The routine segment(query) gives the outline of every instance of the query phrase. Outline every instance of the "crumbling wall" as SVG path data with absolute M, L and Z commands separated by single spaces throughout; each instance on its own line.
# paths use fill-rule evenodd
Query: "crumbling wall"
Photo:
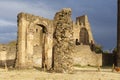
M 5 65 L 7 57 L 7 46 L 5 45 L 1 45 L 0 48 L 0 65 L 3 66 Z
M 53 50 L 54 54 L 54 70 L 57 72 L 71 72 L 72 70 L 73 62 L 72 55 L 72 51 L 74 47 L 73 34 L 73 24 L 71 18 L 71 9 L 67 8 L 65 8 L 60 11 L 61 12 L 56 13 L 54 20 L 55 22 L 55 26 L 54 41 L 54 52 Z
M 93 57 L 97 55 L 92 53 L 89 48 L 88 51 L 83 48 L 84 46 L 81 45 L 82 48 L 77 48 L 79 49 L 81 49 L 73 54 L 75 55 L 72 55 L 76 39 L 78 39 L 78 43 L 80 40 L 80 31 L 83 27 L 84 28 L 88 31 L 89 37 L 89 44 L 93 39 L 92 34 L 89 22 L 88 23 L 88 19 L 86 15 L 81 16 L 76 18 L 76 23 L 71 20 L 71 9 L 67 8 L 65 8 L 58 12 L 56 14 L 54 20 L 50 20 L 39 16 L 35 16 L 30 14 L 24 13 L 19 13 L 17 17 L 18 19 L 18 26 L 17 47 L 16 44 L 15 43 L 12 47 L 7 45 L 7 50 L 2 50 L 0 53 L 1 58 L 0 59 L 5 60 L 9 60 L 13 59 L 12 62 L 8 62 L 13 65 L 15 62 L 16 62 L 16 67 L 19 68 L 29 68 L 34 66 L 48 68 L 46 69 L 50 69 L 52 64 L 52 66 L 56 72 L 71 72 L 72 70 L 72 65 L 75 63 L 82 63 L 88 65 L 88 64 L 91 65 L 93 63 L 97 64 L 96 63 L 97 58 L 99 58 L 101 59 L 101 56 L 95 57 Z M 54 45 L 53 47 L 53 42 L 54 41 Z M 53 36 L 54 36 L 54 40 L 53 40 Z M 86 54 L 83 53 L 85 52 Z M 16 61 L 15 60 L 16 57 Z M 100 61 L 101 64 L 101 60 Z
M 76 25 L 79 26 L 80 26 L 79 31 L 81 31 L 82 28 L 85 28 L 87 31 L 89 36 L 88 40 L 89 38 L 89 42 L 90 44 L 92 40 L 94 43 L 94 39 L 92 33 L 91 27 L 89 22 L 88 19 L 87 15 L 82 15 L 84 16 L 80 16 L 76 18 Z M 81 32 L 77 33 L 78 36 L 79 33 L 79 39 L 80 37 L 80 33 Z M 73 31 L 75 32 L 77 31 Z M 77 34 L 75 33 L 73 33 L 75 34 Z
M 50 66 L 51 65 L 52 57 L 48 55 L 52 55 L 52 47 L 49 46 L 52 46 L 53 36 L 52 38 L 53 30 L 53 21 L 42 17 L 36 16 L 30 14 L 24 13 L 19 13 L 18 16 L 18 32 L 17 45 L 18 43 L 17 48 L 17 52 L 16 67 L 21 68 L 30 68 L 34 66 L 34 64 L 36 64 L 41 65 L 43 60 L 41 59 L 43 54 L 45 54 L 45 59 L 46 63 L 48 60 L 49 64 L 47 64 L 48 67 L 48 65 Z M 44 41 L 43 36 L 43 32 L 46 37 L 44 37 L 45 39 Z M 38 49 L 38 51 L 35 50 Z M 42 31 L 42 35 L 41 33 Z M 47 31 L 44 31 L 45 30 Z
M 73 59 L 73 61 L 74 65 L 85 66 L 102 66 L 102 52 L 101 54 L 97 54 L 94 52 L 92 52 L 89 45 L 78 45 L 80 46 L 76 46 L 74 50 Z
M 16 52 L 16 41 L 12 41 L 7 44 L 0 44 L 0 66 L 5 66 L 5 64 L 8 66 L 14 66 L 15 62 Z

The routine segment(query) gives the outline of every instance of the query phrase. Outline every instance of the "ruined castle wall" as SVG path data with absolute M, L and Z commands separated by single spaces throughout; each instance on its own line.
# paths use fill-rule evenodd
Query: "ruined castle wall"
M 61 12 L 56 13 L 54 20 L 55 22 L 55 26 L 54 41 L 55 45 L 54 46 L 54 52 L 53 50 L 54 54 L 54 70 L 57 72 L 71 72 L 72 70 L 73 61 L 72 56 L 72 51 L 74 47 L 73 48 L 74 43 L 73 38 L 73 23 L 71 19 L 71 9 L 65 8 L 60 11 Z
M 46 37 L 47 35 L 46 40 L 49 38 L 50 39 L 46 42 L 44 43 L 48 46 L 45 46 L 45 49 L 47 49 L 46 52 L 47 56 L 48 55 L 52 55 L 52 47 L 48 47 L 51 46 L 52 46 L 52 34 L 53 30 L 52 28 L 53 24 L 52 20 L 49 20 L 45 18 L 31 15 L 29 14 L 24 13 L 20 13 L 18 16 L 18 42 L 17 51 L 18 49 L 17 54 L 17 59 L 16 68 L 17 66 L 22 68 L 23 67 L 31 67 L 35 64 L 33 63 L 37 63 L 41 64 L 41 58 L 43 53 L 40 52 L 43 52 L 43 40 L 42 38 L 43 34 L 41 34 L 43 30 L 40 28 L 44 26 L 45 27 L 47 31 L 46 35 Z M 38 50 L 38 47 L 40 51 L 36 51 L 37 48 Z M 51 57 L 51 56 L 47 58 L 50 58 L 51 60 Z M 38 54 L 39 52 L 39 56 Z
M 92 52 L 89 45 L 78 45 L 80 46 L 75 46 L 75 50 L 73 55 L 73 59 L 74 63 L 73 61 L 74 65 L 85 66 L 102 66 L 102 52 L 101 54 L 97 54 L 94 52 Z
M 87 45 L 79 45 L 75 46 L 75 51 L 73 55 L 74 66 L 75 65 L 86 66 L 90 65 L 88 66 L 99 66 L 97 65 L 101 66 L 102 64 L 102 54 L 96 54 L 96 53 L 91 51 L 89 44 Z M 74 42 L 77 38 L 80 42 L 80 40 L 79 40 L 81 36 L 80 37 L 81 33 L 80 32 L 83 28 L 86 29 L 87 33 L 88 31 L 88 40 L 90 44 L 92 39 L 93 43 L 94 43 L 94 41 L 91 30 L 90 23 L 89 23 L 87 15 L 84 15 L 76 18 L 76 23 L 73 24 L 74 38 Z M 85 36 L 85 34 L 81 34 L 84 35 Z M 83 38 L 85 39 L 87 38 Z
M 77 38 L 79 42 L 80 40 L 80 32 L 82 28 L 85 28 L 87 31 L 89 36 L 89 42 L 90 44 L 91 40 L 94 42 L 89 22 L 87 16 L 85 15 L 78 17 L 77 18 L 75 24 L 71 19 L 71 10 L 69 9 L 64 9 L 59 12 L 56 13 L 54 20 L 50 20 L 42 17 L 31 15 L 32 14 L 20 13 L 18 16 L 18 29 L 17 48 L 17 52 L 16 67 L 23 68 L 27 68 L 35 66 L 39 66 L 43 67 L 47 66 L 47 69 L 51 67 L 53 61 L 55 70 L 55 71 L 59 71 L 62 72 L 66 71 L 66 72 L 71 70 L 72 66 L 72 57 L 71 57 L 73 46 L 75 43 Z M 86 40 L 87 41 L 88 43 L 88 40 Z M 54 36 L 54 40 L 53 39 Z M 54 41 L 54 43 L 52 42 Z M 53 60 L 52 59 L 53 56 Z M 54 48 L 53 46 L 54 45 Z
M 5 62 L 7 65 L 8 66 L 14 66 L 16 54 L 16 43 L 15 42 L 11 42 L 7 44 L 1 44 L 0 47 L 0 66 L 5 66 Z
M 7 61 L 6 62 L 7 58 L 7 51 L 0 51 L 0 67 L 6 66 L 5 65 Z

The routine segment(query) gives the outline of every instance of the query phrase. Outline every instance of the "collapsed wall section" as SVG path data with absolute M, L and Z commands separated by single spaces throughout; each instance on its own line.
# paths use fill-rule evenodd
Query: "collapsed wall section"
M 16 41 L 12 41 L 7 44 L 0 44 L 0 67 L 5 66 L 5 64 L 9 67 L 13 67 L 15 62 L 16 52 Z
M 54 56 L 54 70 L 57 72 L 71 72 L 72 70 L 73 62 L 72 55 L 73 51 L 72 51 L 74 47 L 73 32 L 73 23 L 71 19 L 71 9 L 69 8 L 65 8 L 63 9 L 59 12 L 56 13 L 54 20 L 55 29 L 54 36 L 54 50 L 53 48 Z

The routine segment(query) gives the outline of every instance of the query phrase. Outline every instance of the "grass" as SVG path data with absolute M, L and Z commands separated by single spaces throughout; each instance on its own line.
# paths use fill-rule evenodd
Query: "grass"
M 84 68 L 97 68 L 97 66 L 89 66 L 91 65 L 85 66 L 81 66 L 80 64 L 76 64 L 72 66 L 75 66 L 73 67 Z

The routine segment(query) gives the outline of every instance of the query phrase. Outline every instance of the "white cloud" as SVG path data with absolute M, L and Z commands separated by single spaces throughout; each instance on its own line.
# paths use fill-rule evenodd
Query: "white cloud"
M 9 21 L 3 20 L 0 19 L 0 27 L 11 26 L 16 26 L 17 23 Z
M 49 18 L 53 18 L 54 13 L 55 11 L 50 7 L 51 6 L 42 2 L 34 3 L 31 2 L 31 3 L 23 1 L 20 1 L 16 0 L 18 1 L 13 0 L 15 1 L 6 0 L 4 1 L 0 1 L 0 9 L 1 11 L 0 16 L 3 17 L 1 16 L 7 17 L 13 19 L 14 18 L 15 19 L 17 14 L 20 12 L 24 12 L 31 13 L 37 15 L 38 15 Z
M 7 34 L 0 35 L 0 42 L 5 42 L 7 40 L 15 39 L 16 35 L 9 34 L 9 32 L 13 32 L 17 34 L 16 28 L 17 22 L 17 15 L 19 12 L 23 12 L 32 14 L 48 18 L 53 19 L 55 12 L 64 7 L 68 7 L 72 8 L 73 12 L 72 17 L 73 15 L 75 19 L 76 16 L 81 16 L 79 15 L 87 13 L 90 18 L 89 19 L 91 23 L 90 23 L 92 27 L 92 30 L 95 36 L 93 37 L 101 36 L 108 40 L 104 41 L 105 46 L 106 45 L 106 41 L 109 41 L 108 36 L 106 35 L 111 36 L 111 40 L 113 35 L 114 38 L 114 34 L 116 34 L 115 28 L 116 24 L 116 16 L 115 16 L 117 11 L 116 10 L 116 0 L 111 0 L 107 1 L 103 0 L 96 1 L 98 0 L 94 0 L 94 4 L 93 2 L 89 2 L 89 0 L 75 0 L 77 1 L 71 0 L 56 0 L 52 1 L 48 0 L 0 0 L 0 34 L 5 33 Z M 111 42 L 111 44 L 116 41 Z M 105 33 L 108 32 L 107 34 Z M 116 39 L 115 37 L 114 39 Z M 98 40 L 100 40 L 99 38 Z M 103 40 L 102 38 L 101 40 Z M 104 34 L 101 34 L 102 33 Z M 4 38 L 6 39 L 3 39 Z
M 19 12 L 23 12 L 32 14 L 48 18 L 52 19 L 54 17 L 54 13 L 55 13 L 54 9 L 51 8 L 50 5 L 43 3 L 45 2 L 40 1 L 34 2 L 35 1 L 30 1 L 26 2 L 28 1 L 11 0 L 0 0 L 0 11 L 1 9 L 0 15 L 0 19 L 1 17 L 0 22 L 0 43 L 3 42 L 1 43 L 8 41 L 10 41 L 16 39 L 17 33 L 16 34 L 17 19 L 17 15 Z M 15 30 L 10 30 L 13 29 Z M 11 31 L 13 32 L 10 32 Z

